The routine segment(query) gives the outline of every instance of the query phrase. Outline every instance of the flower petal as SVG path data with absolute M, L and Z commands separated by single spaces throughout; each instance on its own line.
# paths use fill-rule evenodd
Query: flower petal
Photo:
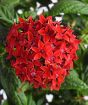
M 41 53 L 37 53 L 34 57 L 34 60 L 37 60 L 41 58 Z

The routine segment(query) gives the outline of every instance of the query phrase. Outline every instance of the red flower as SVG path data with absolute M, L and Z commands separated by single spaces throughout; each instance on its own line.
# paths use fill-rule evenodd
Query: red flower
M 38 47 L 39 48 L 35 47 L 30 48 L 36 53 L 34 57 L 34 60 L 40 59 L 42 56 L 43 58 L 45 54 L 43 53 L 45 53 L 44 48 L 44 43 L 43 42 L 39 40 L 38 43 Z
M 14 23 L 7 37 L 7 41 L 6 39 L 7 44 L 6 46 L 6 50 L 8 54 L 7 58 L 11 61 L 11 65 L 15 70 L 16 74 L 21 80 L 22 81 L 29 81 L 30 84 L 33 84 L 34 88 L 36 88 L 40 87 L 45 88 L 50 87 L 51 90 L 59 90 L 61 85 L 64 81 L 65 77 L 69 74 L 68 73 L 73 66 L 73 61 L 78 59 L 77 58 L 76 52 L 78 49 L 78 45 L 80 42 L 73 33 L 73 29 L 72 31 L 69 27 L 62 26 L 59 22 L 53 22 L 52 17 L 53 16 L 50 16 L 46 18 L 42 15 L 41 15 L 38 20 L 35 21 L 31 18 L 33 17 L 29 17 L 27 21 L 21 18 L 19 18 L 19 23 Z

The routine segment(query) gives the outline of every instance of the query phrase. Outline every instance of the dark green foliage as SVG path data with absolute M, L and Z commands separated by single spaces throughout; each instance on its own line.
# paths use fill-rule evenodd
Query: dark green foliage
M 6 37 L 7 36 L 8 28 L 8 27 L 3 26 L 5 25 L 0 24 L 0 44 L 1 44 L 3 43 L 4 45 Z M 1 45 L 0 46 L 1 48 L 0 50 L 4 50 L 3 49 L 2 47 L 4 46 L 1 47 Z
M 74 89 L 80 91 L 86 90 L 86 92 L 87 92 L 88 86 L 81 80 L 80 79 L 78 76 L 77 72 L 74 70 L 73 69 L 70 73 L 70 74 L 66 79 L 65 83 L 62 85 L 62 89 Z M 87 93 L 87 94 L 88 94 L 88 93 Z
M 2 20 L 10 24 L 14 23 L 13 22 L 13 15 L 12 15 L 10 10 L 9 12 L 9 8 L 5 6 L 2 6 L 1 4 L 0 9 L 0 20 Z
M 88 4 L 86 4 L 80 1 L 76 0 L 60 0 L 51 10 L 49 13 L 49 14 L 54 16 L 57 15 L 62 12 L 68 14 L 72 14 L 70 13 L 75 14 L 79 13 L 83 15 L 88 15 Z
M 2 56 L 1 60 L 0 64 L 1 62 L 0 73 L 0 82 L 6 92 L 8 99 L 9 103 L 13 105 L 27 105 L 27 102 L 25 94 L 21 91 L 18 91 L 18 89 L 21 84 L 17 77 L 16 76 L 13 70 L 12 70 L 8 67 L 9 68 L 6 67 L 4 62 L 5 62 L 3 58 Z

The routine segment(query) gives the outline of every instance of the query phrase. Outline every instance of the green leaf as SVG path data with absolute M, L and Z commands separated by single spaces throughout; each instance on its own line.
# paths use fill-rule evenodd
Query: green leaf
M 31 17 L 36 18 L 37 14 L 35 11 L 25 11 L 23 15 L 25 16 L 23 17 L 27 17 L 26 18 L 30 16 L 33 16 Z
M 88 50 L 87 48 L 84 52 L 82 59 L 82 68 L 83 66 L 82 78 L 88 86 Z
M 0 23 L 0 52 L 1 54 L 4 50 L 4 44 L 6 40 L 7 32 L 8 34 L 8 27 L 5 26 Z
M 19 3 L 20 0 L 1 0 L 0 3 L 4 5 L 7 5 L 8 7 L 8 5 L 12 7 L 13 6 Z
M 6 6 L 0 5 L 0 20 L 6 21 L 7 23 L 12 24 L 13 22 L 13 17 L 14 17 L 13 13 L 13 9 L 11 10 Z M 12 11 L 12 12 L 11 13 L 11 11 Z
M 15 74 L 15 72 L 10 68 L 6 66 L 5 59 L 4 60 L 2 56 L 0 64 L 0 82 L 8 97 L 8 101 L 9 101 L 11 105 L 27 105 L 27 100 L 25 95 L 23 91 L 18 91 L 18 87 L 21 85 L 20 81 Z
M 82 38 L 82 42 L 80 44 L 81 49 L 85 51 L 86 52 L 85 44 L 86 46 L 88 43 L 88 34 L 82 34 L 80 38 L 81 40 Z
M 4 100 L 3 104 L 0 105 L 9 105 L 8 100 Z
M 74 89 L 80 91 L 85 91 L 86 90 L 87 95 L 88 93 L 87 89 L 88 91 L 88 85 L 87 87 L 86 83 L 83 82 L 79 77 L 76 71 L 74 70 L 73 69 L 70 73 L 70 74 L 66 79 L 65 83 L 62 85 L 62 89 Z
M 4 46 L 0 44 L 0 57 L 1 55 L 5 50 Z
M 42 98 L 37 101 L 37 105 L 43 105 L 44 99 Z
M 18 89 L 19 90 L 23 91 L 24 92 L 32 88 L 31 84 L 28 83 L 30 82 L 25 82 L 21 83 L 21 84 Z
M 88 3 L 88 0 L 79 0 L 86 3 Z
M 26 105 L 36 105 L 35 101 L 33 99 L 32 94 L 29 94 L 28 99 L 28 104 Z
M 66 14 L 73 13 L 71 14 L 75 14 L 79 13 L 83 15 L 88 15 L 88 4 L 86 4 L 80 1 L 76 0 L 60 0 L 51 10 L 49 13 L 49 15 L 53 15 L 53 16 L 57 15 L 62 12 Z

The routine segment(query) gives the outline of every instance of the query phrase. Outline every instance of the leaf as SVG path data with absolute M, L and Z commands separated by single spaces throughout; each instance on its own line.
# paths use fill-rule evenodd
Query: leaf
M 23 84 L 22 82 L 18 89 L 19 90 L 23 91 L 24 92 L 32 88 L 32 85 L 27 82 L 23 82 Z
M 79 0 L 86 3 L 88 3 L 88 0 Z
M 3 5 L 7 5 L 8 7 L 8 5 L 12 7 L 13 6 L 19 3 L 20 0 L 1 0 L 0 3 Z
M 10 9 L 6 6 L 0 5 L 0 20 L 6 21 L 7 23 L 12 24 L 13 24 L 13 16 L 14 18 L 13 12 L 13 8 L 11 13 Z
M 84 52 L 82 60 L 83 71 L 82 74 L 83 79 L 88 86 L 88 50 L 87 48 Z
M 49 13 L 49 15 L 54 15 L 52 16 L 59 15 L 57 14 L 64 12 L 62 13 L 68 14 L 73 13 L 71 14 L 75 14 L 79 13 L 83 15 L 88 15 L 88 4 L 86 4 L 80 1 L 76 0 L 60 0 L 51 10 Z
M 3 104 L 0 105 L 9 105 L 8 102 L 8 100 L 4 100 Z
M 3 45 L 0 44 L 0 57 L 3 52 L 4 54 L 5 49 Z
M 24 15 L 24 17 L 28 18 L 29 16 L 33 16 L 31 17 L 36 18 L 37 14 L 35 11 L 25 11 L 23 15 Z
M 8 27 L 6 27 L 0 23 L 0 53 L 4 52 L 4 45 L 3 44 L 5 43 L 8 30 Z
M 42 98 L 37 101 L 37 105 L 43 105 L 44 99 Z
M 9 101 L 11 105 L 27 105 L 27 100 L 25 95 L 23 91 L 19 91 L 17 90 L 21 83 L 20 82 L 20 81 L 16 76 L 14 71 L 10 68 L 8 66 L 8 69 L 5 62 L 5 58 L 4 60 L 2 56 L 0 64 L 0 82 L 8 97 L 8 101 Z
M 28 99 L 28 104 L 26 105 L 36 105 L 35 101 L 33 99 L 32 94 L 29 94 Z
M 80 44 L 81 49 L 85 51 L 87 51 L 85 49 L 87 48 L 85 47 L 88 43 L 88 34 L 82 34 L 80 38 L 82 40 Z
M 87 87 L 86 83 L 83 82 L 79 77 L 76 71 L 74 70 L 73 69 L 70 73 L 70 74 L 66 79 L 65 83 L 62 85 L 62 89 L 74 89 L 80 91 L 84 91 L 83 94 L 86 90 L 87 95 L 88 93 L 87 89 L 88 91 L 88 85 Z

